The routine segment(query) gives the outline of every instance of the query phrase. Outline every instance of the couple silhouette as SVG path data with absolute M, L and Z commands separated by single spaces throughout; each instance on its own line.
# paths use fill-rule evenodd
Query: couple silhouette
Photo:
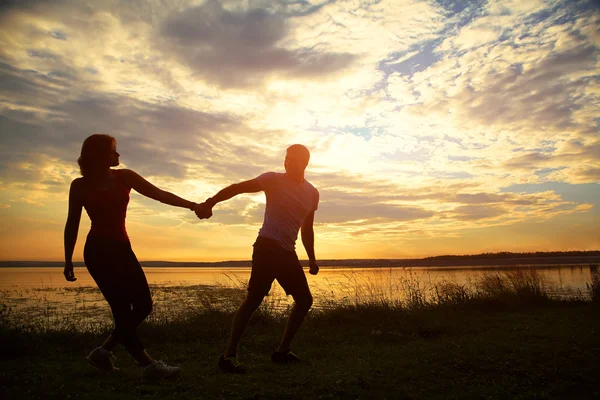
M 287 294 L 292 296 L 294 301 L 281 342 L 270 358 L 276 364 L 298 363 L 301 359 L 291 351 L 291 344 L 312 304 L 313 300 L 306 277 L 295 250 L 295 244 L 299 231 L 309 259 L 311 274 L 316 275 L 319 271 L 314 252 L 314 214 L 318 207 L 320 192 L 303 177 L 311 155 L 305 146 L 296 144 L 287 148 L 284 165 L 285 173 L 267 172 L 253 179 L 231 185 L 199 204 L 158 188 L 132 170 L 111 168 L 119 165 L 116 138 L 105 134 L 93 134 L 84 141 L 78 162 L 82 176 L 71 183 L 69 195 L 69 208 L 64 235 L 65 262 L 64 275 L 67 281 L 76 281 L 72 259 L 82 212 L 84 207 L 91 221 L 91 229 L 87 236 L 84 251 L 85 265 L 111 308 L 114 320 L 114 329 L 104 343 L 91 351 L 86 359 L 91 365 L 108 372 L 115 370 L 113 350 L 118 343 L 122 343 L 141 368 L 143 379 L 152 381 L 177 377 L 182 369 L 149 356 L 137 332 L 137 326 L 152 312 L 152 299 L 144 272 L 132 249 L 125 226 L 126 214 L 131 188 L 145 196 L 168 205 L 190 209 L 201 219 L 211 219 L 215 205 L 243 193 L 266 192 L 266 207 L 263 224 L 253 245 L 252 268 L 246 297 L 235 314 L 227 347 L 218 360 L 219 369 L 232 373 L 245 373 L 246 369 L 237 358 L 238 345 L 252 315 L 268 293 L 274 280 L 278 281 Z

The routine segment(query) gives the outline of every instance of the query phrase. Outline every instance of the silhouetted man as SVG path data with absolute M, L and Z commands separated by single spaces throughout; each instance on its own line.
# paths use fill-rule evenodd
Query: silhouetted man
M 310 261 L 310 273 L 316 275 L 319 269 L 316 262 L 314 251 L 314 232 L 313 228 L 314 214 L 318 207 L 319 194 L 316 188 L 303 178 L 310 156 L 307 147 L 298 144 L 290 146 L 287 150 L 285 161 L 285 173 L 267 172 L 254 179 L 232 185 L 222 190 L 197 208 L 196 213 L 199 218 L 209 218 L 212 214 L 212 208 L 218 203 L 243 193 L 252 193 L 264 191 L 266 195 L 266 209 L 263 223 L 254 246 L 251 275 L 247 295 L 234 317 L 228 347 L 219 360 L 218 367 L 227 372 L 244 373 L 245 369 L 239 362 L 236 355 L 239 342 L 251 316 L 268 293 L 274 280 L 278 281 L 288 295 L 292 295 L 295 303 L 289 316 L 284 335 L 278 348 L 272 355 L 272 362 L 282 364 L 301 361 L 290 349 L 290 345 L 312 304 L 313 300 L 306 277 L 295 251 L 295 244 L 300 228 L 302 241 Z

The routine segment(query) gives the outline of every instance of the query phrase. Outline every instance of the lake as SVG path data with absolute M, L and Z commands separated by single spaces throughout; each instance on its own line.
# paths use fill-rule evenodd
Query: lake
M 306 274 L 314 297 L 314 307 L 318 309 L 334 306 L 341 303 L 352 304 L 382 299 L 403 301 L 409 293 L 418 291 L 430 297 L 437 286 L 450 282 L 471 288 L 483 275 L 522 270 L 533 271 L 544 280 L 548 293 L 558 296 L 586 295 L 591 276 L 589 264 L 576 266 L 515 266 L 376 268 L 322 268 L 317 276 Z M 110 322 L 110 311 L 86 268 L 75 268 L 76 282 L 66 282 L 62 274 L 62 268 L 50 267 L 20 267 L 16 268 L 0 268 L 0 306 L 11 307 L 11 316 L 24 324 L 31 323 L 51 325 L 82 317 L 95 321 Z M 145 272 L 153 294 L 155 313 L 175 314 L 198 308 L 217 308 L 234 309 L 242 298 L 250 273 L 250 269 L 242 269 L 182 267 L 145 267 Z M 283 309 L 291 304 L 291 297 L 286 297 L 279 285 L 275 283 L 265 303 L 268 308 Z

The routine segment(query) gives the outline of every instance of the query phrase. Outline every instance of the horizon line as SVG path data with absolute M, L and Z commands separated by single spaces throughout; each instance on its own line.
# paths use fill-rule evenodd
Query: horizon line
M 568 251 L 546 251 L 524 252 L 508 252 L 504 251 L 500 252 L 481 253 L 473 254 L 444 254 L 440 255 L 410 258 L 339 258 L 317 259 L 317 263 L 321 262 L 342 261 L 417 261 L 448 257 L 456 257 L 473 258 L 481 256 L 488 258 L 491 256 L 505 256 L 514 255 L 530 257 L 543 256 L 568 257 L 570 253 L 579 254 L 579 256 L 589 256 L 600 255 L 600 250 L 572 250 Z M 157 260 L 140 260 L 139 263 L 187 263 L 208 264 L 231 263 L 238 263 L 251 262 L 251 259 L 245 259 L 241 260 L 198 261 L 193 261 L 189 260 L 185 261 Z M 0 260 L 0 263 L 64 263 L 64 260 Z M 77 260 L 73 263 L 84 263 L 84 260 Z M 301 262 L 308 261 L 308 259 L 300 259 Z M 555 255 L 557 252 L 566 255 Z

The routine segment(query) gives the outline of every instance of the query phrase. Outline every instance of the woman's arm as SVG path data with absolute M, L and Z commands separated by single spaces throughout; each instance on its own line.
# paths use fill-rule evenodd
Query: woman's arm
M 64 275 L 67 281 L 75 281 L 72 259 L 73 254 L 77 238 L 83 206 L 82 195 L 82 182 L 80 178 L 77 178 L 71 184 L 69 194 L 69 202 L 68 215 L 64 232 L 64 246 L 65 260 Z
M 158 201 L 162 203 L 177 207 L 187 208 L 193 211 L 198 204 L 187 200 L 186 200 L 172 193 L 162 190 L 155 186 L 133 171 L 125 169 L 126 170 L 121 170 L 130 186 L 139 193 L 147 197 Z

